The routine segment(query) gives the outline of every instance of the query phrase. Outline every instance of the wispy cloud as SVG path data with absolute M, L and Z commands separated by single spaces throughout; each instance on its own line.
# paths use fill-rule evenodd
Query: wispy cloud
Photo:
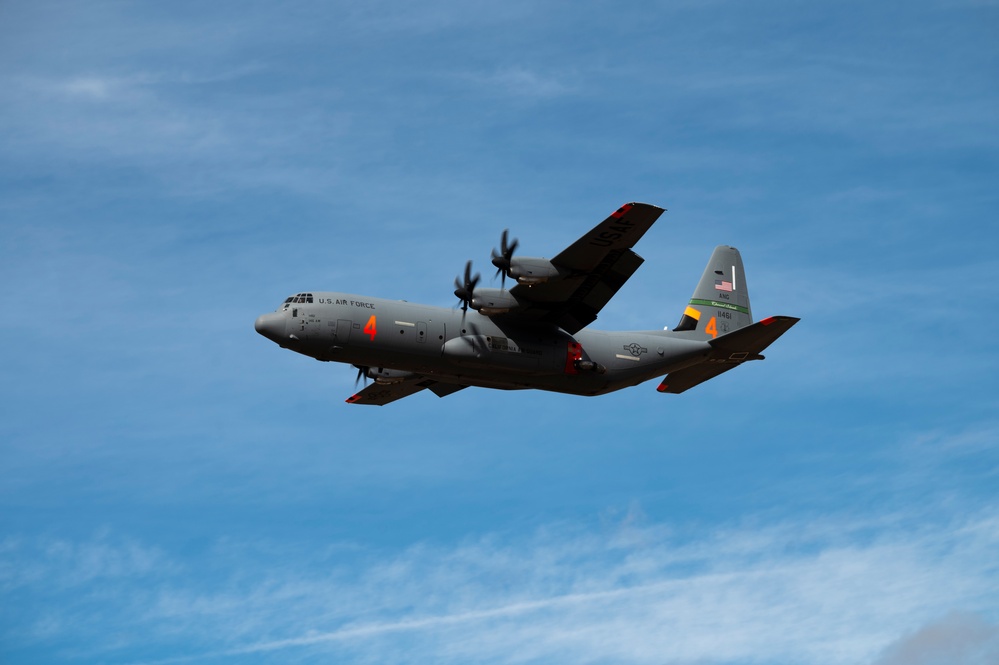
M 625 524 L 602 532 L 564 525 L 545 527 L 525 542 L 494 534 L 450 547 L 418 544 L 395 556 L 374 556 L 358 568 L 347 569 L 333 558 L 302 570 L 279 566 L 257 583 L 240 559 L 230 560 L 225 582 L 207 584 L 163 563 L 162 556 L 125 542 L 116 554 L 105 543 L 42 547 L 40 566 L 74 568 L 81 583 L 103 570 L 103 594 L 79 597 L 66 609 L 47 615 L 47 639 L 56 628 L 61 639 L 87 640 L 73 619 L 89 612 L 101 612 L 160 647 L 164 662 L 193 662 L 280 652 L 289 663 L 322 652 L 360 655 L 388 662 L 589 662 L 666 663 L 795 662 L 821 665 L 881 660 L 893 664 L 910 646 L 942 633 L 936 629 L 904 637 L 951 611 L 961 612 L 942 632 L 957 635 L 960 623 L 991 646 L 995 631 L 981 617 L 999 592 L 993 552 L 999 541 L 995 511 L 947 524 L 922 525 L 911 515 L 876 520 L 828 519 L 759 525 L 750 522 L 702 533 L 663 524 Z M 105 645 L 105 661 L 128 662 L 129 647 Z M 9 542 L 3 556 L 16 562 L 28 552 Z M 29 584 L 45 588 L 47 576 L 38 574 Z
M 507 67 L 486 73 L 467 74 L 463 78 L 477 88 L 493 96 L 499 96 L 526 99 L 544 99 L 564 96 L 575 91 L 575 85 L 570 82 L 571 76 L 564 74 L 543 73 L 527 67 Z
M 132 539 L 113 537 L 105 531 L 86 541 L 75 541 L 63 538 L 30 540 L 10 537 L 0 542 L 0 589 L 11 591 L 19 588 L 44 586 L 50 589 L 61 589 L 118 579 L 130 579 L 177 571 L 174 565 L 168 563 L 162 551 L 139 543 Z

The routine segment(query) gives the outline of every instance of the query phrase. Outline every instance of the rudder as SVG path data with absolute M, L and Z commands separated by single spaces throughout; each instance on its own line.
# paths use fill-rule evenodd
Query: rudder
M 733 247 L 721 245 L 716 247 L 674 332 L 691 339 L 713 339 L 747 326 L 753 323 L 745 272 L 739 251 Z

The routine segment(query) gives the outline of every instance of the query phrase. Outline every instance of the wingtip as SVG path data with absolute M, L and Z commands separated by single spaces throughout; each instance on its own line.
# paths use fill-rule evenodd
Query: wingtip
M 622 217 L 630 211 L 637 203 L 626 203 L 619 208 L 613 213 L 612 213 L 611 217 L 616 218 Z
M 760 324 L 764 326 L 768 326 L 776 322 L 786 322 L 793 325 L 802 320 L 798 317 L 779 315 L 774 316 L 770 316 L 759 321 Z
M 643 208 L 649 208 L 660 211 L 664 211 L 668 210 L 664 206 L 636 201 L 632 201 L 623 205 L 616 211 L 615 216 L 619 216 L 631 209 L 636 207 Z

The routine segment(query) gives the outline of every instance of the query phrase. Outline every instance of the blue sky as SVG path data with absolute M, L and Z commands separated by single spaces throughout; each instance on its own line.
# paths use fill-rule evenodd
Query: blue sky
M 6 3 L 0 7 L 0 285 L 0 661 L 14 663 L 520 663 L 982 665 L 999 661 L 999 354 L 990 302 L 999 242 L 999 7 L 993 2 L 515 2 Z M 452 306 L 452 280 L 470 257 L 483 269 L 502 229 L 510 227 L 525 254 L 551 256 L 625 202 L 635 199 L 669 208 L 636 249 L 647 261 L 602 313 L 596 327 L 628 329 L 674 326 L 714 245 L 733 244 L 743 252 L 756 316 L 794 314 L 803 320 L 756 362 L 680 396 L 659 395 L 651 383 L 596 399 L 533 392 L 464 391 L 442 400 L 424 393 L 380 409 L 346 406 L 356 372 L 284 352 L 254 332 L 253 320 L 299 290 L 336 290 Z

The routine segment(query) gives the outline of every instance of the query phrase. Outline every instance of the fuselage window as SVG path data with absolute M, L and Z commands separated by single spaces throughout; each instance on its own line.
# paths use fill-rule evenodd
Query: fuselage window
M 292 303 L 309 304 L 314 303 L 313 294 L 299 293 L 294 296 L 288 297 L 284 302 L 285 305 Z

